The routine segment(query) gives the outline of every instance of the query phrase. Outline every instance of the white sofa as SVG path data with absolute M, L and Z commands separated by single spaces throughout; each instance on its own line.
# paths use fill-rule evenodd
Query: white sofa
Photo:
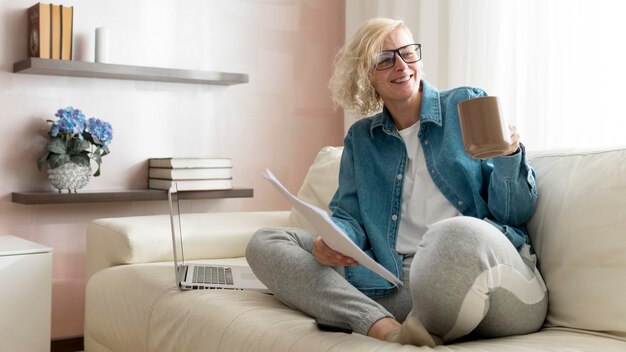
M 312 318 L 287 307 L 271 295 L 252 292 L 215 290 L 180 292 L 175 286 L 168 215 L 97 219 L 87 229 L 87 270 L 89 278 L 86 290 L 85 351 L 273 351 L 426 351 L 426 347 L 402 346 L 355 334 L 323 332 L 317 329 Z M 590 150 L 549 151 L 530 153 L 531 162 L 537 172 L 539 195 L 537 210 L 528 227 L 539 258 L 550 296 L 549 312 L 543 328 L 539 332 L 527 335 L 467 342 L 435 347 L 435 351 L 626 351 L 626 149 L 596 151 Z M 185 214 L 183 220 L 186 258 L 221 263 L 230 262 L 245 263 L 244 252 L 248 239 L 258 228 L 266 226 L 309 226 L 298 214 L 288 211 Z M 325 207 L 336 188 L 338 164 L 342 148 L 326 147 L 320 151 L 298 195 L 311 203 Z

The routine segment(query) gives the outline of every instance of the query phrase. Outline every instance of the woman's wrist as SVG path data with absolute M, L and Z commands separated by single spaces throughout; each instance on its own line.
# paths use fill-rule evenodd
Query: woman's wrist
M 506 156 L 512 156 L 518 154 L 521 150 L 519 146 L 515 151 L 509 154 L 503 155 Z

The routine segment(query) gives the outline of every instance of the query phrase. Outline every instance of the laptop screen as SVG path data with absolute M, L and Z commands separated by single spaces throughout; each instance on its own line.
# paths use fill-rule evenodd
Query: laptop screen
M 182 230 L 180 214 L 180 206 L 178 196 L 177 184 L 175 183 L 168 189 L 168 199 L 170 210 L 170 216 L 172 239 L 174 265 L 177 279 L 179 278 L 179 267 L 184 265 L 184 257 L 182 241 Z

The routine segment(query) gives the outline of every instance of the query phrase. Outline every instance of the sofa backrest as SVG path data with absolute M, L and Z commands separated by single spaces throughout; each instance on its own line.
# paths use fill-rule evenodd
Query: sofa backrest
M 610 333 L 626 339 L 626 216 L 626 149 L 608 150 L 567 150 L 539 152 L 531 154 L 530 161 L 537 173 L 538 197 L 537 210 L 528 225 L 528 230 L 540 260 L 541 270 L 549 290 L 549 309 L 546 325 L 590 330 Z
M 87 247 L 86 272 L 88 278 L 100 270 L 116 265 L 169 261 L 173 261 L 172 240 L 169 214 L 159 215 L 107 218 L 93 220 L 88 226 L 86 236 Z M 289 211 L 261 211 L 259 212 L 238 212 L 188 213 L 181 215 L 184 237 L 185 260 L 243 257 L 247 243 L 254 232 L 263 227 L 288 226 Z
M 527 226 L 541 264 L 541 268 L 550 296 L 550 303 L 546 326 L 581 329 L 607 333 L 626 338 L 626 301 L 623 297 L 626 290 L 626 149 L 583 151 L 571 149 L 529 153 L 529 158 L 536 172 L 539 195 L 536 212 Z M 298 194 L 300 198 L 329 212 L 327 205 L 337 189 L 339 165 L 342 147 L 325 147 L 320 151 L 310 169 Z M 289 220 L 292 226 L 314 231 L 301 215 L 292 210 Z

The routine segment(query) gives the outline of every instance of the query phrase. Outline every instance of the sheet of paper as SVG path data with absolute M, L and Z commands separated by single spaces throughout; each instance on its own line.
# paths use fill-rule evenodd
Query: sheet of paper
M 337 251 L 351 257 L 363 265 L 381 276 L 390 282 L 397 285 L 402 285 L 402 282 L 394 275 L 381 265 L 372 259 L 355 244 L 333 221 L 325 211 L 313 205 L 307 203 L 292 195 L 267 168 L 264 173 L 264 177 L 291 203 L 293 207 L 307 219 L 328 246 Z

